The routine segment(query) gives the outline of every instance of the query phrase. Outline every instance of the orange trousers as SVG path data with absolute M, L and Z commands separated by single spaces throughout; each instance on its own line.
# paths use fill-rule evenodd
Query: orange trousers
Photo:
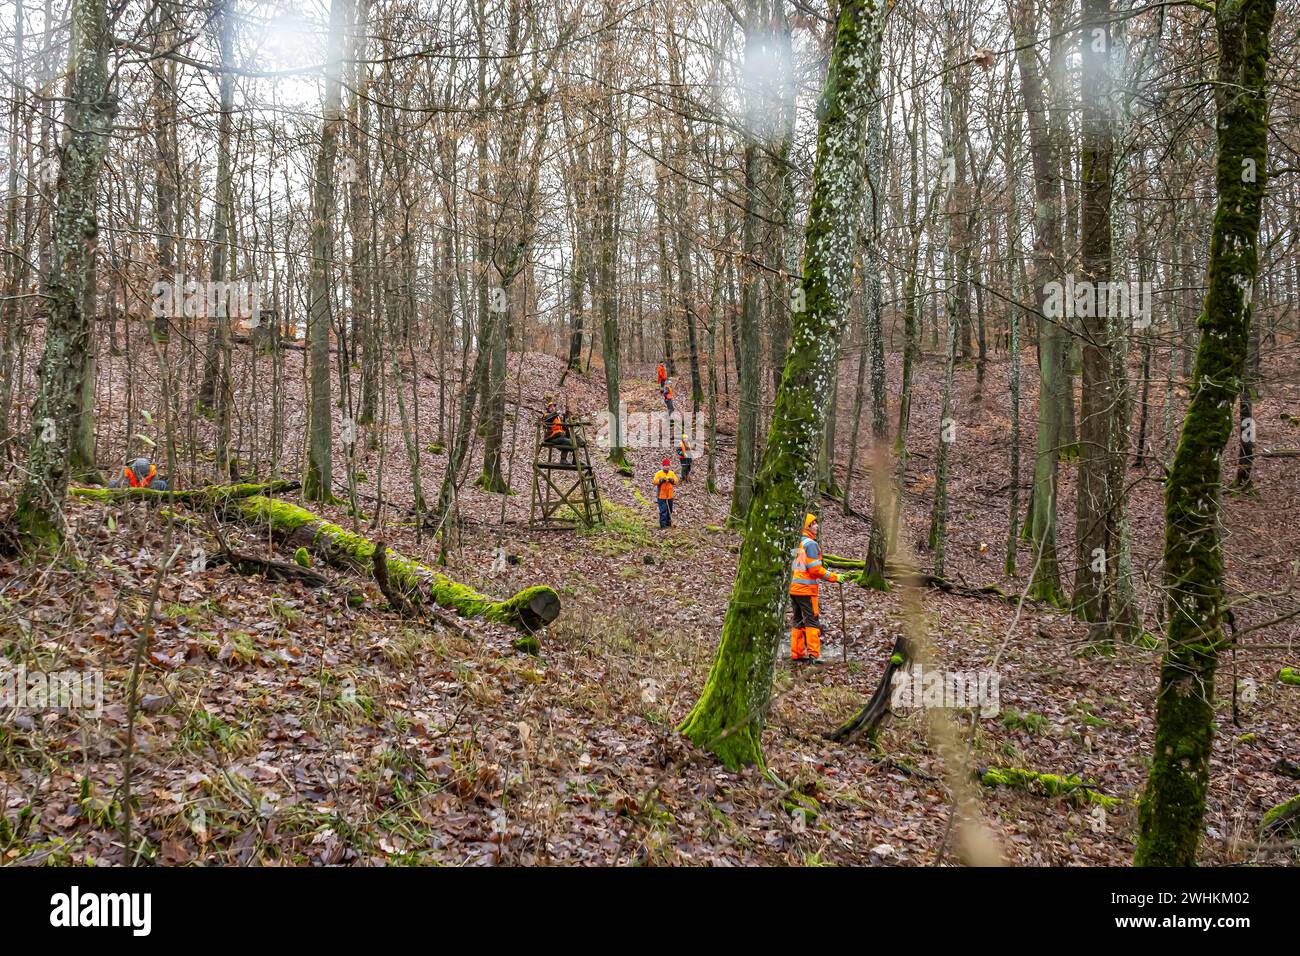
M 802 660 L 805 656 L 815 659 L 820 658 L 820 627 L 818 601 L 818 595 L 791 595 L 794 615 L 794 625 L 791 632 L 791 660 Z

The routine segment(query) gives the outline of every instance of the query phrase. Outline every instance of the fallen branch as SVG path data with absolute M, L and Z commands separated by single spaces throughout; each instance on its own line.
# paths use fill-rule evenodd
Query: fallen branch
M 974 587 L 957 583 L 932 574 L 906 569 L 906 573 L 918 584 L 934 590 L 965 597 L 980 598 L 990 597 L 1005 603 L 1019 604 L 1019 596 L 1009 594 L 994 584 Z M 845 578 L 860 584 L 860 578 L 865 569 L 865 561 L 861 559 L 852 559 L 824 553 L 823 558 L 825 566 L 834 570 L 847 572 Z M 886 567 L 885 579 L 893 579 L 905 570 L 891 564 Z
M 210 558 L 211 564 L 225 564 L 243 575 L 261 575 L 269 580 L 288 581 L 298 581 L 308 587 L 322 587 L 328 584 L 328 579 L 315 572 L 292 563 L 259 557 L 240 552 L 232 551 L 228 553 L 218 553 Z
M 328 580 L 317 572 L 293 563 L 266 558 L 235 551 L 229 544 L 209 515 L 210 533 L 217 541 L 221 550 L 213 559 L 215 563 L 224 563 L 242 574 L 252 575 L 259 574 L 271 580 L 292 580 L 301 582 L 310 587 L 321 587 L 328 584 Z
M 391 583 L 388 573 L 386 556 L 387 546 L 384 541 L 378 541 L 375 546 L 373 559 L 374 567 L 374 578 L 381 592 L 396 612 L 405 617 L 419 617 L 418 611 L 405 596 L 394 589 Z
M 160 514 L 182 526 L 189 532 L 216 541 L 219 551 L 208 559 L 211 565 L 224 564 L 239 573 L 247 575 L 260 575 L 270 580 L 298 581 L 309 587 L 321 587 L 329 584 L 328 579 L 316 572 L 293 563 L 258 556 L 236 551 L 232 548 L 208 515 L 206 525 L 198 520 L 169 509 L 162 509 Z

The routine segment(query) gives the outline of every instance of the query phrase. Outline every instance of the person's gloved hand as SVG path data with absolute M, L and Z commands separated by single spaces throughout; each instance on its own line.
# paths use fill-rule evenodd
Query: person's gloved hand
M 839 576 L 834 572 L 828 572 L 827 579 L 829 583 L 837 583 L 839 580 Z

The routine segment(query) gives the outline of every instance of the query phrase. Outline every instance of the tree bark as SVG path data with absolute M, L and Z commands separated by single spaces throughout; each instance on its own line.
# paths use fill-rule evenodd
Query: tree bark
M 98 231 L 96 192 L 118 103 L 107 72 L 107 54 L 111 36 L 103 0 L 72 0 L 68 95 L 65 112 L 68 134 L 61 147 L 51 260 L 44 280 L 48 314 L 38 393 L 33 409 L 26 476 L 19 497 L 15 519 L 19 544 L 29 551 L 52 550 L 62 544 L 64 528 L 62 508 L 68 485 L 70 444 L 80 403 L 85 353 L 91 346 L 91 317 L 85 310 L 87 286 L 92 278 Z
M 863 124 L 878 78 L 866 68 L 880 39 L 871 2 L 848 0 L 840 4 L 827 80 L 820 107 L 819 130 L 802 279 L 806 310 L 794 312 L 792 342 L 777 395 L 774 419 L 747 519 L 735 585 L 728 605 L 720 646 L 703 692 L 680 729 L 686 738 L 716 754 L 729 768 L 763 763 L 761 737 L 787 598 L 790 559 L 805 507 L 815 489 L 816 450 L 824 427 L 829 364 L 836 354 L 849 298 L 864 171 Z
M 1210 241 L 1207 289 L 1188 409 L 1165 489 L 1164 577 L 1169 600 L 1167 641 L 1160 674 L 1152 764 L 1140 806 L 1135 865 L 1193 866 L 1202 832 L 1214 732 L 1214 682 L 1220 648 L 1225 639 L 1225 572 L 1220 533 L 1221 457 L 1232 431 L 1233 403 L 1242 388 L 1251 326 L 1251 294 L 1258 272 L 1259 224 L 1268 176 L 1267 62 L 1270 51 L 1269 35 L 1276 11 L 1275 0 L 1220 0 L 1215 13 L 1220 56 L 1216 90 L 1218 203 Z
M 1107 617 L 1106 598 L 1108 581 L 1113 575 L 1118 555 L 1108 504 L 1108 463 L 1113 440 L 1111 430 L 1115 392 L 1111 366 L 1112 336 L 1110 298 L 1106 291 L 1111 278 L 1112 234 L 1111 210 L 1114 140 L 1108 64 L 1112 44 L 1110 0 L 1082 0 L 1082 116 L 1080 236 L 1081 281 L 1091 283 L 1093 294 L 1082 299 L 1083 310 L 1077 310 L 1082 359 L 1076 511 L 1076 539 L 1073 609 L 1080 621 L 1098 623 Z
M 1057 552 L 1056 531 L 1056 486 L 1061 433 L 1061 415 L 1064 339 L 1061 320 L 1045 317 L 1048 283 L 1060 280 L 1061 255 L 1059 170 L 1054 160 L 1052 140 L 1034 48 L 1037 38 L 1035 0 L 1019 0 L 1014 21 L 1018 64 L 1027 118 L 1034 183 L 1035 213 L 1034 286 L 1039 314 L 1039 403 L 1031 515 L 1025 526 L 1034 547 L 1035 561 L 1028 596 L 1059 606 L 1064 602 Z
M 329 501 L 334 498 L 332 471 L 333 437 L 331 372 L 329 348 L 331 321 L 330 287 L 333 271 L 335 193 L 334 170 L 342 119 L 341 95 L 346 26 L 350 0 L 332 0 L 329 31 L 329 56 L 326 72 L 326 91 L 321 144 L 316 158 L 312 191 L 308 333 L 309 389 L 308 458 L 303 487 L 303 497 L 310 501 Z

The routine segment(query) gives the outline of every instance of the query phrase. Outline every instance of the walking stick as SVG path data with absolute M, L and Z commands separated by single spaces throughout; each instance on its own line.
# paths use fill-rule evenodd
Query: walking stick
M 841 580 L 837 582 L 839 585 L 839 602 L 841 609 L 842 660 L 842 661 L 847 666 L 847 651 L 848 637 L 845 620 L 846 616 L 843 592 L 843 582 Z

